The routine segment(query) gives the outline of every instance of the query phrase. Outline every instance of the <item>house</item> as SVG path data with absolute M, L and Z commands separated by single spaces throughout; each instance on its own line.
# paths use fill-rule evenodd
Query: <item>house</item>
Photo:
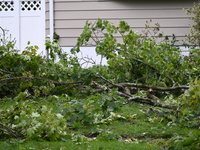
M 144 30 L 146 21 L 152 20 L 154 24 L 155 23 L 159 23 L 161 27 L 161 32 L 172 37 L 172 35 L 175 35 L 177 40 L 182 40 L 186 37 L 184 36 L 189 33 L 189 24 L 192 24 L 191 20 L 189 20 L 189 16 L 183 11 L 183 8 L 188 8 L 193 6 L 193 3 L 198 0 L 169 0 L 165 1 L 157 0 L 97 0 L 46 0 L 46 35 L 52 35 L 55 31 L 60 37 L 59 43 L 63 47 L 70 47 L 75 45 L 77 39 L 81 33 L 85 24 L 86 20 L 92 21 L 93 22 L 99 18 L 111 21 L 111 22 L 118 23 L 120 19 L 128 22 L 132 29 L 140 32 Z M 54 11 L 49 10 L 53 9 Z
M 26 46 L 28 41 L 31 41 L 31 45 L 39 45 L 41 52 L 45 53 L 44 41 L 48 37 L 53 38 L 53 33 L 56 32 L 60 37 L 59 41 L 61 46 L 65 48 L 74 46 L 76 43 L 76 39 L 78 38 L 82 31 L 86 21 L 88 20 L 93 22 L 99 18 L 111 21 L 112 22 L 117 23 L 121 20 L 127 21 L 133 30 L 141 32 L 145 27 L 145 23 L 151 19 L 154 23 L 159 23 L 161 27 L 161 32 L 170 36 L 175 35 L 177 39 L 181 40 L 185 38 L 185 34 L 189 33 L 189 24 L 193 23 L 189 20 L 189 16 L 181 9 L 192 7 L 194 2 L 198 0 L 169 0 L 165 1 L 157 0 L 44 0 L 0 0 L 0 26 L 9 32 L 17 41 L 17 47 L 23 50 Z

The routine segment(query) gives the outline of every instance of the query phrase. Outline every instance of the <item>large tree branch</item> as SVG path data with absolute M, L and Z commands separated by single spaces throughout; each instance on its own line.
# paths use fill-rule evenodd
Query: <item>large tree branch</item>
M 183 86 L 169 87 L 158 87 L 146 85 L 137 84 L 131 83 L 119 83 L 116 85 L 127 87 L 132 87 L 144 89 L 151 89 L 157 91 L 171 91 L 183 89 L 189 89 L 189 86 Z
M 171 91 L 183 89 L 189 89 L 189 86 L 183 86 L 185 85 L 180 86 L 170 87 L 158 87 L 154 86 L 146 85 L 131 83 L 116 83 L 118 84 L 113 83 L 102 76 L 100 75 L 94 75 L 97 77 L 102 79 L 106 82 L 110 84 L 115 87 L 122 88 L 120 89 L 125 89 L 125 87 L 132 87 L 144 89 L 151 89 L 157 91 Z
M 127 98 L 127 102 L 126 103 L 132 102 L 133 101 L 138 103 L 147 104 L 153 106 L 161 107 L 165 108 L 174 109 L 177 107 L 175 106 L 174 106 L 166 104 L 156 102 L 151 100 L 152 99 L 142 97 L 134 96 L 131 95 L 123 92 L 117 91 L 117 94 L 120 96 Z M 98 89 L 99 90 L 97 90 L 93 93 L 106 91 L 110 91 L 112 90 L 108 87 L 104 85 L 102 85 L 94 81 L 91 84 L 91 86 Z

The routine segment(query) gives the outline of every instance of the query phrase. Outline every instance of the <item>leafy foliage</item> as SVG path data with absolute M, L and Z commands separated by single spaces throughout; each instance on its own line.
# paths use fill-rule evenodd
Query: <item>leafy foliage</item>
M 177 47 L 175 47 L 167 40 L 162 41 L 157 43 L 155 38 L 149 37 L 148 38 L 144 37 L 140 34 L 131 30 L 129 25 L 125 21 L 120 21 L 119 25 L 116 26 L 109 22 L 100 19 L 94 24 L 87 22 L 81 35 L 78 39 L 77 45 L 72 49 L 72 53 L 80 52 L 80 47 L 90 44 L 91 40 L 93 41 L 96 46 L 96 50 L 97 54 L 101 55 L 107 58 L 109 67 L 112 72 L 114 76 L 115 82 L 125 82 L 127 81 L 140 83 L 153 85 L 172 86 L 178 84 L 187 84 L 189 78 L 197 75 L 192 76 L 187 74 L 191 71 L 188 63 L 181 54 L 181 50 Z M 118 41 L 115 35 L 120 35 L 123 41 Z M 199 60 L 195 60 L 195 62 L 191 61 L 191 66 Z M 160 38 L 163 36 L 161 34 Z
M 149 31 L 144 32 L 145 36 L 134 31 L 130 27 L 125 21 L 120 21 L 117 26 L 106 20 L 99 19 L 94 24 L 87 22 L 82 33 L 78 39 L 76 44 L 69 54 L 62 51 L 57 40 L 50 41 L 46 40 L 46 48 L 50 54 L 48 59 L 37 54 L 38 47 L 29 44 L 21 54 L 14 48 L 14 42 L 0 42 L 0 100 L 2 107 L 0 110 L 0 139 L 20 138 L 30 140 L 65 141 L 71 140 L 77 144 L 86 144 L 88 139 L 96 138 L 101 141 L 116 141 L 136 143 L 142 143 L 140 139 L 146 136 L 149 138 L 153 135 L 159 137 L 157 132 L 161 130 L 179 127 L 194 129 L 199 129 L 199 119 L 200 111 L 199 98 L 200 84 L 199 80 L 200 72 L 199 48 L 191 48 L 189 56 L 182 56 L 180 48 L 175 46 L 175 41 L 171 41 L 161 34 L 158 33 L 159 29 L 159 24 L 152 28 L 148 25 L 145 26 Z M 108 59 L 108 66 L 97 65 L 87 68 L 82 67 L 76 55 L 80 51 L 80 47 L 90 45 L 91 43 L 96 45 L 96 53 Z M 189 137 L 174 135 L 163 131 L 160 137 L 165 138 L 164 145 L 172 149 L 181 149 L 189 141 L 188 147 L 195 149 L 198 145 L 198 134 L 191 133 Z M 115 123 L 121 123 L 124 125 L 137 126 L 147 127 L 139 130 L 142 132 L 135 134 L 136 130 L 131 136 L 113 132 Z M 131 106 L 134 102 L 139 104 L 127 112 L 122 111 Z M 155 34 L 159 34 L 158 38 L 163 38 L 160 41 L 154 37 Z M 78 133 L 83 129 L 92 131 Z M 150 125 L 157 126 L 151 130 L 149 129 Z M 166 126 L 159 129 L 159 123 Z M 150 37 L 146 35 L 153 33 Z M 116 37 L 120 36 L 121 40 Z
M 61 114 L 57 113 L 53 113 L 51 107 L 49 110 L 48 106 L 44 105 L 37 107 L 37 103 L 33 100 L 29 100 L 17 102 L 17 100 L 21 100 L 25 97 L 27 93 L 25 91 L 24 93 L 20 93 L 14 100 L 16 100 L 15 104 L 11 107 L 5 110 L 1 110 L 1 122 L 8 127 L 13 129 L 14 130 L 18 131 L 18 135 L 20 133 L 21 136 L 36 140 L 40 139 L 51 140 L 56 140 L 60 139 L 63 135 L 66 135 L 66 123 L 65 119 Z M 9 132 L 8 130 L 3 134 L 7 134 L 9 137 Z
M 199 149 L 200 145 L 199 143 L 200 139 L 200 135 L 199 132 L 195 133 L 191 132 L 192 133 L 189 133 L 188 137 L 180 137 L 182 136 L 175 137 L 172 139 L 171 140 L 171 141 L 169 149 L 177 150 L 192 149 L 196 150 Z
M 195 81 L 191 83 L 190 88 L 190 89 L 183 94 L 179 99 L 182 101 L 180 111 L 180 122 L 189 127 L 200 127 L 200 101 L 199 103 L 200 95 L 200 80 L 196 79 L 197 80 L 193 80 Z

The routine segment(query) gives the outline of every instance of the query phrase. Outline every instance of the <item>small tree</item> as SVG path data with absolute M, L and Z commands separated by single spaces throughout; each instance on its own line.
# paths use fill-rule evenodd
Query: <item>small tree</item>
M 188 15 L 193 15 L 189 18 L 194 21 L 195 24 L 194 25 L 190 25 L 190 34 L 187 35 L 188 38 L 190 43 L 193 44 L 195 45 L 193 46 L 200 46 L 200 2 L 196 3 L 194 3 L 194 6 L 192 8 L 184 9 Z

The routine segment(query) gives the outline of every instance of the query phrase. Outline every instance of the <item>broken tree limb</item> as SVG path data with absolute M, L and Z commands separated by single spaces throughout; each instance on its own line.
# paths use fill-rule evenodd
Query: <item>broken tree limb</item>
M 4 124 L 0 123 L 0 131 L 7 132 L 5 133 L 16 138 L 24 138 L 24 136 L 20 133 L 19 133 L 16 131 L 10 128 Z
M 127 102 L 133 102 L 131 101 L 136 102 L 137 102 L 141 103 L 146 104 L 157 107 L 161 107 L 171 109 L 176 109 L 176 106 L 165 104 L 156 102 L 151 100 L 147 98 L 140 97 L 136 96 L 134 97 L 133 95 L 132 97 L 128 98 Z
M 117 92 L 118 95 L 126 98 L 130 98 L 132 96 L 130 95 L 129 94 L 118 91 Z
M 152 99 L 142 97 L 129 95 L 125 93 L 117 91 L 119 92 L 116 93 L 120 96 L 127 98 L 127 102 L 126 103 L 132 102 L 136 102 L 144 104 L 147 104 L 153 106 L 166 108 L 170 109 L 174 109 L 177 107 L 175 106 L 170 105 L 162 103 L 161 103 L 154 101 L 150 100 Z
M 137 96 L 133 96 L 129 94 L 123 92 L 117 91 L 117 94 L 120 96 L 127 98 L 127 100 L 126 104 L 130 102 L 135 102 L 139 103 L 146 104 L 153 106 L 166 108 L 170 109 L 174 109 L 177 107 L 175 106 L 174 106 L 166 104 L 156 102 L 151 100 L 152 99 Z M 109 91 L 110 91 L 112 90 L 108 87 L 104 85 L 102 85 L 94 81 L 92 81 L 91 86 L 98 89 L 98 92 Z
M 103 80 L 111 85 L 112 86 L 108 88 L 116 87 L 120 89 L 122 91 L 124 91 L 124 94 L 130 95 L 130 90 L 128 88 L 118 84 L 115 84 L 108 80 L 102 76 L 98 74 L 99 75 L 94 75 L 97 77 L 103 79 Z
M 118 83 L 119 87 L 121 84 L 121 86 L 128 87 L 132 87 L 144 89 L 151 89 L 157 91 L 172 91 L 176 90 L 185 89 L 185 90 L 189 89 L 189 86 L 182 86 L 168 87 L 158 87 L 146 85 L 137 84 L 131 83 Z
M 115 84 L 112 82 L 108 80 L 102 76 L 98 74 L 99 75 L 96 75 L 94 76 L 102 79 L 106 82 L 110 84 L 115 87 L 117 87 L 123 89 L 124 89 L 124 87 L 120 85 L 116 84 Z
M 189 86 L 179 85 L 181 86 L 167 87 L 158 87 L 147 85 L 138 84 L 132 83 L 113 83 L 102 76 L 98 74 L 99 75 L 94 75 L 97 77 L 102 79 L 108 83 L 115 87 L 117 87 L 124 90 L 126 86 L 127 87 L 132 87 L 144 89 L 151 89 L 157 91 L 171 91 L 183 89 L 189 89 Z

